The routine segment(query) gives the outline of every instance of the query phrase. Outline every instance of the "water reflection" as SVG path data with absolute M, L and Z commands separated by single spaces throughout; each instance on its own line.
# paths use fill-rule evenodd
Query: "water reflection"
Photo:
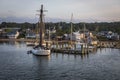
M 24 43 L 13 43 L 9 42 L 11 43 L 0 43 L 0 79 L 3 80 L 120 80 L 120 75 L 119 77 L 120 71 L 120 50 L 118 49 L 107 48 L 103 48 L 95 50 L 95 52 L 90 52 L 90 53 L 74 55 L 74 54 L 53 53 L 52 52 L 50 56 L 36 56 L 31 54 L 27 54 L 27 49 L 30 50 Z
M 7 42 L 0 42 L 1 45 L 8 45 L 20 47 L 21 46 L 25 46 L 25 42 L 21 41 L 22 42 L 13 41 L 9 41 Z
M 34 65 L 38 67 L 36 68 L 40 68 L 43 69 L 48 66 L 48 62 L 50 59 L 50 57 L 48 56 L 36 56 L 34 55 L 32 56 L 33 64 L 36 64 Z
M 70 54 L 58 53 L 52 53 L 51 55 L 51 59 L 54 55 L 54 58 L 59 59 L 66 60 L 70 61 L 69 60 L 73 59 L 74 60 L 81 59 L 81 60 L 85 58 L 89 58 L 89 53 L 83 54 Z
M 96 54 L 97 50 L 98 49 L 94 49 L 92 52 L 86 53 L 75 54 L 63 53 L 52 53 L 57 57 L 55 58 L 62 57 L 63 60 L 65 56 L 66 58 L 68 58 L 69 59 L 72 55 L 74 58 L 74 59 L 78 58 L 82 59 L 87 58 L 89 58 L 89 55 L 92 54 Z M 60 57 L 60 55 L 61 55 L 61 56 Z M 66 57 L 66 56 L 67 56 L 68 57 Z
M 32 58 L 33 56 L 33 61 L 38 63 L 41 62 L 46 62 L 50 60 L 50 56 L 37 56 L 33 55 Z

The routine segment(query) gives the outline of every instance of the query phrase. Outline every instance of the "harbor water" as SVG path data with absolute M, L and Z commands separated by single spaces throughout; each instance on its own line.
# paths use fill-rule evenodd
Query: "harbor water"
M 58 53 L 51 53 L 51 55 L 49 56 L 36 56 L 31 54 L 27 54 L 27 51 L 31 49 L 33 47 L 29 47 L 23 42 L 20 43 L 16 42 L 8 42 L 6 43 L 0 43 L 0 80 L 120 80 L 120 49 L 108 48 L 104 48 L 98 49 L 94 52 L 92 52 L 88 54 L 83 54 L 79 55 Z

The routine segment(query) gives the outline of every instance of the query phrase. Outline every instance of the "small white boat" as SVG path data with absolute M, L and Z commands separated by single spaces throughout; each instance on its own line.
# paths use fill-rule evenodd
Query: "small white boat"
M 50 55 L 50 49 L 45 48 L 37 46 L 38 47 L 33 48 L 31 51 L 34 55 L 41 56 L 46 56 Z

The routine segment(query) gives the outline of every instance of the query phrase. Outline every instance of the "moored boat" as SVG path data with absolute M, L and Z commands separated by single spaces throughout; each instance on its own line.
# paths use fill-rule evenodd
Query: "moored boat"
M 34 48 L 30 51 L 35 55 L 40 56 L 45 56 L 50 55 L 50 49 L 43 47 L 38 47 L 40 46 Z
M 51 50 L 45 47 L 44 47 L 43 43 L 44 45 L 44 39 L 43 41 L 44 37 L 44 24 L 42 18 L 43 20 L 43 5 L 41 5 L 41 9 L 39 10 L 40 12 L 40 40 L 39 45 L 35 46 L 31 51 L 34 55 L 39 56 L 46 56 L 50 55 L 51 51 Z

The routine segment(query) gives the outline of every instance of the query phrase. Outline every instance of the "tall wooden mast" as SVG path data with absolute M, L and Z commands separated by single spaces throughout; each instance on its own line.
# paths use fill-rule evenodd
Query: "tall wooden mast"
M 40 34 L 39 32 L 40 36 L 40 40 L 39 45 L 42 46 L 43 46 L 44 40 L 44 26 L 45 28 L 43 21 L 43 5 L 41 5 L 40 14 L 40 22 L 39 20 L 40 28 Z
M 73 28 L 73 26 L 72 22 L 73 18 L 73 14 L 71 14 L 71 23 L 70 21 L 71 27 L 71 36 L 70 41 L 71 39 L 71 46 L 72 44 L 72 36 L 73 38 L 72 34 L 73 30 L 72 32 Z

